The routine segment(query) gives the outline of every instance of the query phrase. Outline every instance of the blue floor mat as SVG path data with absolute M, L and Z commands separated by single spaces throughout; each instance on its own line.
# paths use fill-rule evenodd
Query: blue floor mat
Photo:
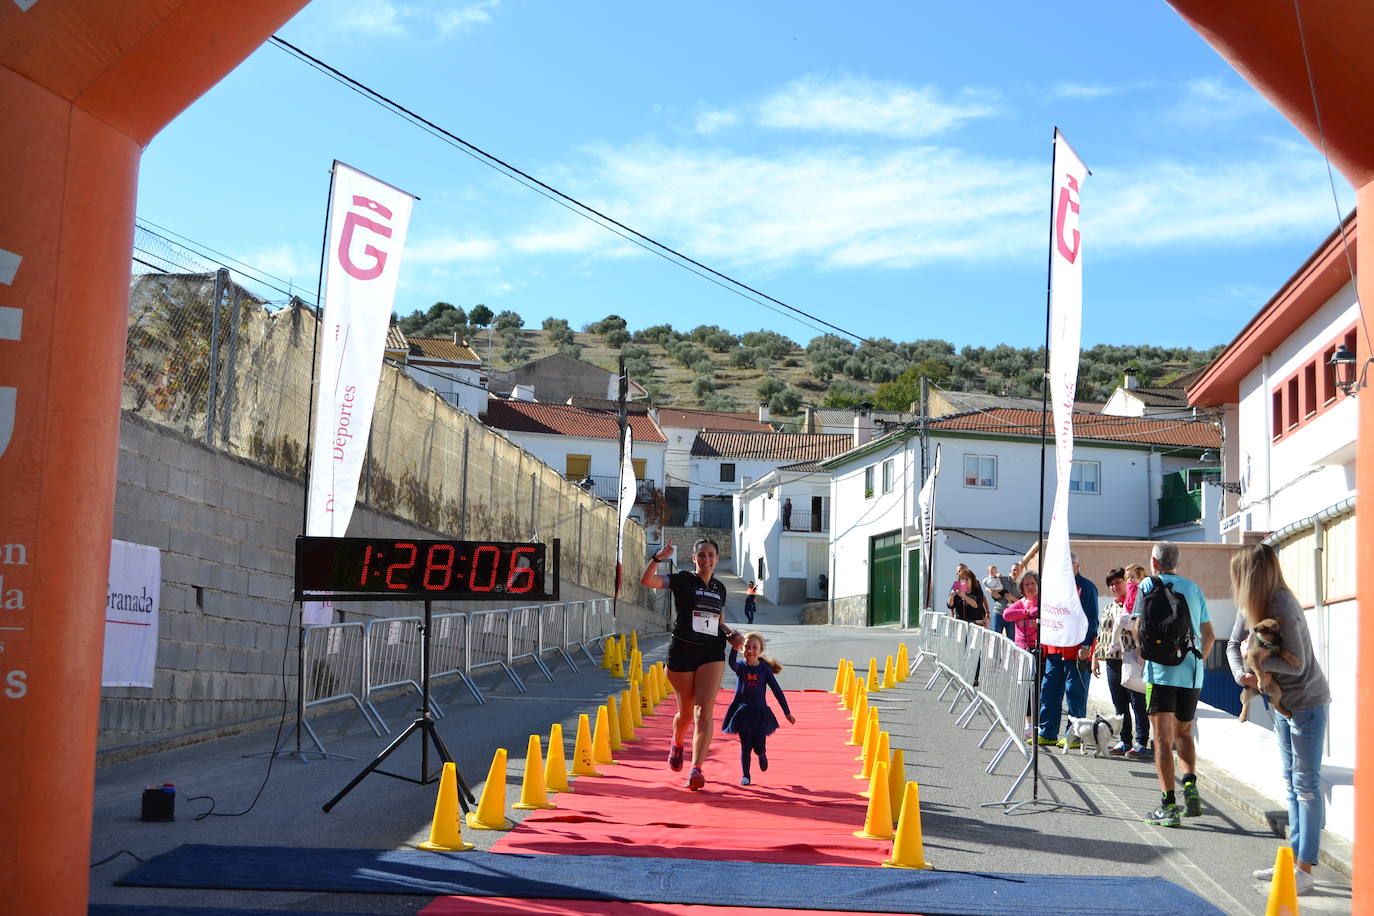
M 1164 879 L 1111 876 L 1026 875 L 588 855 L 577 856 L 277 847 L 235 847 L 187 844 L 139 865 L 115 883 L 124 886 L 570 899 L 739 906 L 741 888 L 748 888 L 748 899 L 781 908 L 912 913 L 928 916 L 1022 916 L 1026 914 L 1100 914 L 1107 899 L 1115 916 L 1223 916 L 1223 912 L 1203 899 Z

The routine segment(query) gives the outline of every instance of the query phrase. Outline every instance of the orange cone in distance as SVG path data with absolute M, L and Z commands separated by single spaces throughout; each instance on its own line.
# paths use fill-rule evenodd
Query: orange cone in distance
M 619 704 L 615 695 L 607 695 L 605 707 L 607 709 L 608 745 L 612 752 L 622 750 L 623 746 L 621 735 L 621 718 L 619 712 Z
M 592 737 L 592 758 L 596 765 L 611 764 L 616 762 L 613 758 L 609 738 L 609 713 L 607 706 L 603 704 L 598 710 Z
M 890 756 L 890 737 L 888 731 L 880 731 L 876 743 L 871 760 L 865 763 L 869 768 L 868 776 L 872 776 L 872 767 L 879 762 L 885 762 L 889 764 L 888 772 L 891 773 Z M 889 784 L 888 789 L 890 801 L 895 797 L 891 790 L 891 778 L 889 774 Z M 869 797 L 871 790 L 866 788 L 859 794 L 863 797 Z
M 419 848 L 432 851 L 464 851 L 474 849 L 474 844 L 464 842 L 461 837 L 461 827 L 458 817 L 459 806 L 455 763 L 446 762 L 442 770 L 429 839 L 418 844 Z
M 468 813 L 466 819 L 469 828 L 487 830 L 505 830 L 513 826 L 505 818 L 506 769 L 507 753 L 506 748 L 498 748 L 495 752 L 477 809 Z
M 901 811 L 899 806 L 905 801 L 905 772 L 904 753 L 901 748 L 892 749 L 889 765 L 889 798 L 895 805 L 892 812 L 895 822 L 899 821 Z
M 878 675 L 877 664 L 876 657 L 870 657 L 867 678 L 865 682 L 867 689 L 873 692 L 879 692 L 882 688 L 882 683 Z
M 636 731 L 644 726 L 644 717 L 650 713 L 646 710 L 648 683 L 649 676 L 647 672 L 642 690 L 640 683 L 631 683 L 629 691 L 631 713 Z
M 906 783 L 891 859 L 881 863 L 883 867 L 926 869 L 932 868 L 923 858 L 923 843 L 920 819 L 918 784 L 914 781 Z
M 630 634 L 630 646 L 632 653 L 637 654 L 639 653 L 639 648 L 637 636 L 637 630 L 632 630 Z
M 909 655 L 905 642 L 899 644 L 897 660 L 897 669 L 896 676 L 899 683 L 906 681 L 909 676 Z
M 520 798 L 512 807 L 520 810 L 547 809 L 556 807 L 548 799 L 545 778 L 545 772 L 540 745 L 540 738 L 536 735 L 531 735 L 529 739 Z
M 865 752 L 861 757 L 860 772 L 854 775 L 854 779 L 867 780 L 871 778 L 876 759 L 876 751 L 879 740 L 880 729 L 876 717 L 870 717 L 869 725 L 866 733 Z
M 570 792 L 574 791 L 570 786 L 567 779 L 567 767 L 561 723 L 554 723 L 551 727 L 549 743 L 549 751 L 545 764 L 545 785 L 548 792 Z
M 639 740 L 635 734 L 634 715 L 631 706 L 632 702 L 630 689 L 621 690 L 618 710 L 620 719 L 619 724 L 620 737 L 622 744 Z M 631 682 L 632 687 L 635 682 Z
M 1292 848 L 1286 844 L 1279 847 L 1276 854 L 1265 916 L 1297 916 L 1299 910 L 1294 871 L 1295 867 Z
M 891 806 L 888 796 L 888 786 L 887 763 L 880 762 L 875 765 L 870 782 L 870 796 L 863 829 L 852 833 L 857 837 L 881 840 L 891 840 L 895 835 L 892 825 Z
M 868 710 L 866 696 L 860 693 L 857 698 L 854 712 L 852 729 L 850 738 L 847 745 L 860 746 L 866 733 Z
M 606 638 L 602 640 L 601 645 L 603 656 L 601 666 L 604 669 L 610 671 L 613 667 L 615 645 L 613 639 Z
M 843 658 L 837 664 L 834 682 L 830 692 L 838 695 L 842 694 L 845 667 Z
M 847 673 L 847 677 L 844 694 L 842 696 L 841 707 L 846 710 L 852 711 L 857 701 L 859 679 L 854 673 L 852 662 L 846 660 L 845 663 Z
M 593 755 L 593 746 L 588 714 L 580 714 L 575 743 L 571 775 L 580 776 L 598 776 L 602 775 L 595 767 L 595 763 Z
M 893 656 L 889 654 L 886 657 L 883 676 L 883 685 L 884 689 L 888 689 L 895 688 L 897 684 Z

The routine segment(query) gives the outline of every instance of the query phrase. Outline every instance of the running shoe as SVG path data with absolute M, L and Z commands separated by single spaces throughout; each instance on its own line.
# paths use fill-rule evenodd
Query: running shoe
M 1057 746 L 1066 748 L 1070 750 L 1076 750 L 1082 748 L 1082 743 L 1080 739 L 1076 738 L 1065 738 L 1053 743 Z
M 749 786 L 751 783 L 751 778 L 747 775 L 742 777 L 740 781 L 740 785 L 745 786 Z
M 1295 891 L 1297 895 L 1305 895 L 1311 892 L 1314 888 L 1315 883 L 1311 873 L 1295 868 L 1294 874 L 1295 882 Z
M 1142 745 L 1137 745 L 1125 754 L 1128 758 L 1140 760 L 1153 760 L 1153 755 L 1149 749 Z
M 1181 826 L 1182 820 L 1182 808 L 1176 804 L 1165 804 L 1161 803 L 1159 807 L 1148 814 L 1145 818 L 1146 823 L 1162 826 L 1176 828 Z
M 1059 742 L 1053 739 L 1042 736 L 1035 738 L 1028 737 L 1025 742 L 1028 744 L 1037 743 L 1041 746 L 1059 746 Z
M 672 746 L 667 762 L 671 769 L 675 771 L 679 771 L 683 768 L 684 752 L 683 745 Z
M 704 775 L 699 767 L 693 767 L 689 775 L 687 786 L 688 790 L 696 791 L 702 788 L 705 783 Z
M 1129 748 L 1127 744 L 1123 742 L 1116 745 L 1108 749 L 1108 755 L 1115 757 L 1123 757 L 1127 755 Z
M 1202 804 L 1195 779 L 1183 782 L 1183 793 L 1185 805 L 1185 815 L 1189 817 L 1202 816 Z
M 1253 878 L 1265 881 L 1271 881 L 1275 872 L 1274 868 L 1270 867 L 1259 869 L 1252 871 Z

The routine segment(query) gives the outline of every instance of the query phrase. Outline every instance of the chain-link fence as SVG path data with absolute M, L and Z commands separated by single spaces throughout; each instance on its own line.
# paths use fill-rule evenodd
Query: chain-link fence
M 314 309 L 294 296 L 283 306 L 274 306 L 244 289 L 226 268 L 187 273 L 161 272 L 167 265 L 195 270 L 197 260 L 141 229 L 136 239 L 136 272 L 131 289 L 122 407 L 228 452 L 253 459 L 300 478 L 305 472 L 316 317 Z M 617 516 L 614 507 L 563 479 L 560 473 L 409 377 L 398 364 L 388 359 L 383 366 L 359 500 L 372 507 L 401 516 L 450 537 L 549 542 L 561 538 L 563 579 L 608 594 L 614 589 Z M 647 552 L 643 528 L 631 523 L 626 529 L 625 564 L 633 573 Z M 622 585 L 622 597 L 635 603 L 644 600 L 636 578 L 629 574 Z M 140 246 L 161 244 L 166 252 L 154 256 Z

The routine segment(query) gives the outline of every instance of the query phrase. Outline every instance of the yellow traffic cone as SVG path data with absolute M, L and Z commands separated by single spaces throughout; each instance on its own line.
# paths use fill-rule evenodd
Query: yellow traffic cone
M 614 640 L 608 638 L 603 640 L 601 645 L 603 656 L 601 666 L 604 669 L 610 671 L 613 665 L 615 646 Z
M 881 863 L 883 867 L 926 869 L 932 868 L 924 859 L 919 804 L 919 790 L 917 782 L 907 782 L 905 789 L 891 859 Z
M 872 757 L 864 764 L 870 768 L 867 775 L 871 778 L 873 767 L 880 762 L 888 763 L 888 772 L 891 773 L 890 756 L 889 758 L 890 738 L 888 731 L 879 731 Z M 869 797 L 871 789 L 865 789 L 859 794 L 863 797 Z M 889 774 L 889 800 L 895 797 L 891 790 L 891 779 Z
M 909 676 L 909 655 L 905 642 L 899 644 L 897 660 L 897 681 L 900 683 L 906 681 Z
M 593 746 L 588 714 L 580 714 L 575 743 L 571 775 L 580 776 L 598 776 L 602 775 L 595 767 L 593 755 Z
M 876 717 L 871 717 L 866 734 L 865 753 L 857 759 L 861 760 L 860 772 L 852 778 L 863 780 L 868 780 L 872 777 L 873 768 L 877 759 L 876 753 L 879 740 L 880 729 Z
M 836 692 L 839 697 L 840 705 L 843 707 L 849 692 L 853 675 L 852 666 L 847 659 L 841 659 L 839 665 L 839 672 Z
M 883 685 L 884 689 L 896 688 L 897 683 L 894 668 L 894 663 L 893 656 L 889 654 L 886 657 L 883 676 Z
M 646 679 L 641 690 L 641 683 L 632 683 L 629 692 L 631 709 L 634 723 L 636 730 L 643 727 L 645 716 L 653 714 L 647 707 L 649 686 L 648 681 L 650 675 L 646 671 Z
M 876 657 L 870 657 L 867 677 L 865 684 L 869 691 L 874 692 L 879 692 L 882 688 L 882 683 L 878 675 L 877 664 Z
M 621 691 L 618 710 L 620 719 L 619 724 L 620 737 L 622 744 L 639 740 L 635 734 L 634 715 L 632 708 L 631 690 L 627 689 Z M 630 683 L 634 686 L 634 682 Z
M 866 696 L 859 694 L 857 699 L 853 717 L 853 723 L 850 740 L 846 743 L 853 746 L 859 746 L 863 740 L 867 726 L 868 710 Z
M 540 738 L 536 735 L 531 735 L 529 740 L 520 798 L 512 807 L 521 810 L 544 809 L 554 808 L 556 806 L 548 801 L 545 779 L 545 773 L 540 746 Z
M 461 837 L 461 826 L 457 816 L 459 807 L 455 763 L 446 762 L 442 770 L 429 839 L 418 844 L 418 848 L 434 851 L 464 851 L 474 849 L 474 844 L 464 842 Z
M 842 694 L 845 664 L 842 658 L 837 665 L 834 683 L 830 692 L 838 695 Z
M 609 695 L 606 700 L 608 735 L 608 746 L 612 752 L 622 750 L 623 744 L 621 737 L 621 718 L 619 712 L 619 704 L 615 695 Z
M 551 725 L 549 744 L 549 751 L 545 764 L 545 784 L 547 791 L 556 792 L 574 792 L 567 780 L 567 766 L 563 738 L 562 726 L 559 722 Z
M 852 711 L 856 703 L 861 679 L 855 674 L 852 662 L 846 660 L 847 681 L 841 705 L 843 709 Z
M 862 732 L 864 738 L 863 753 L 855 756 L 854 760 L 863 760 L 871 756 L 871 750 L 876 748 L 877 733 L 881 731 L 879 720 L 879 713 L 877 707 L 868 707 L 866 723 Z M 867 778 L 869 773 L 865 773 L 863 778 Z
M 632 630 L 630 634 L 630 647 L 633 653 L 637 654 L 639 652 L 639 648 L 637 636 L 637 630 Z
M 889 799 L 899 805 L 905 801 L 904 794 L 905 774 L 904 753 L 901 748 L 892 749 L 889 765 Z M 894 806 L 893 813 L 894 821 L 899 821 L 900 813 L 900 808 Z
M 882 840 L 892 839 L 895 835 L 892 825 L 891 806 L 888 796 L 888 786 L 887 763 L 880 762 L 875 765 L 870 782 L 870 797 L 863 829 L 852 833 L 857 837 Z
M 1297 897 L 1293 852 L 1291 846 L 1283 845 L 1278 848 L 1274 864 L 1270 890 L 1264 916 L 1297 916 L 1299 909 Z
M 625 659 L 623 645 L 617 645 L 614 653 L 611 673 L 613 677 L 621 678 L 625 677 Z
M 609 711 L 604 703 L 598 710 L 592 737 L 592 759 L 598 765 L 615 763 L 610 746 Z
M 487 830 L 507 830 L 513 825 L 508 823 L 504 815 L 505 805 L 507 750 L 499 747 L 495 752 L 477 809 L 468 813 L 466 819 L 469 828 Z

